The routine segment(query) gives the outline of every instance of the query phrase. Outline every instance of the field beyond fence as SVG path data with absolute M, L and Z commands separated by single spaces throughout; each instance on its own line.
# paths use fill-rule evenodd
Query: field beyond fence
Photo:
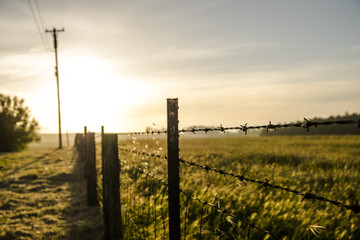
M 265 129 L 269 131 L 279 128 L 303 128 L 307 132 L 313 127 L 325 125 L 353 124 L 355 130 L 360 121 L 350 120 L 319 122 L 312 122 L 305 119 L 304 123 L 281 125 L 247 126 L 233 127 L 178 129 L 177 112 L 177 101 L 168 100 L 168 105 L 174 105 L 172 110 L 168 111 L 168 130 L 126 133 L 107 134 L 103 132 L 101 148 L 89 152 L 90 142 L 95 142 L 95 135 L 78 146 L 84 160 L 89 181 L 88 192 L 96 199 L 95 204 L 99 201 L 103 211 L 107 239 L 180 239 L 360 239 L 360 208 L 358 202 L 360 194 L 357 190 L 360 182 L 360 136 L 302 136 L 242 137 L 234 136 L 223 138 L 212 137 L 212 132 L 224 132 L 230 130 L 239 130 L 246 133 L 252 129 Z M 181 134 L 193 134 L 198 132 L 208 133 L 194 138 L 181 138 Z M 85 136 L 89 135 L 85 129 Z

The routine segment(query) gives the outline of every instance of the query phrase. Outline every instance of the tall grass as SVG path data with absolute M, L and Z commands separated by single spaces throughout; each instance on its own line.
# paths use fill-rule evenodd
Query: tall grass
M 180 138 L 180 158 L 246 176 L 255 179 L 262 180 L 267 179 L 271 183 L 304 192 L 308 192 L 347 204 L 354 204 L 360 197 L 360 193 L 357 189 L 360 182 L 360 136 L 328 136 L 274 137 L 234 137 L 214 138 L 210 136 L 206 138 Z M 247 221 L 259 227 L 270 231 L 281 239 L 360 239 L 360 216 L 348 210 L 323 202 L 312 200 L 302 200 L 301 196 L 275 189 L 265 188 L 255 184 L 238 181 L 234 178 L 186 165 L 180 165 L 181 188 L 187 193 L 205 201 L 214 203 Z M 163 239 L 168 230 L 167 219 L 166 186 L 130 167 L 131 163 L 159 178 L 167 180 L 167 165 L 165 160 L 131 153 L 120 152 L 120 159 L 128 161 L 122 167 L 121 179 L 124 223 L 125 233 L 138 239 L 156 239 Z M 251 239 L 268 239 L 271 237 L 255 229 L 249 230 L 248 226 L 235 219 L 228 218 L 210 207 L 194 200 L 190 200 L 181 193 L 181 205 L 182 235 L 188 239 L 199 239 L 201 230 L 201 239 L 247 239 L 249 234 Z M 166 144 L 165 139 L 150 138 L 130 138 L 119 143 L 122 148 L 133 149 L 162 155 L 166 155 Z

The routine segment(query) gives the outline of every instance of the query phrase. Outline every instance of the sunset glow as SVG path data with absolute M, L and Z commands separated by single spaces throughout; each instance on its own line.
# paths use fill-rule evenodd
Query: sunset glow
M 181 126 L 200 125 L 239 125 L 248 122 L 252 124 L 264 124 L 268 122 L 291 122 L 307 117 L 325 117 L 338 114 L 358 112 L 360 99 L 360 46 L 360 35 L 357 24 L 360 20 L 360 5 L 355 1 L 340 2 L 336 1 L 303 1 L 299 2 L 261 1 L 192 1 L 179 2 L 155 1 L 93 1 L 59 2 L 38 0 L 44 28 L 65 28 L 64 32 L 58 33 L 58 47 L 62 124 L 72 132 L 81 132 L 85 124 L 92 131 L 98 131 L 103 124 L 110 131 L 143 130 L 154 123 L 160 128 L 166 125 L 166 98 L 179 98 Z M 52 36 L 41 29 L 44 40 L 42 41 L 27 3 L 18 1 L 0 1 L 0 28 L 4 37 L 0 41 L 0 79 L 1 93 L 24 97 L 34 117 L 39 120 L 42 132 L 57 132 L 57 107 L 53 44 Z

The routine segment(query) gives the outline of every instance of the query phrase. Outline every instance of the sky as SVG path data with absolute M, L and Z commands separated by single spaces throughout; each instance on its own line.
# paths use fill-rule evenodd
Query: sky
M 58 33 L 58 50 L 62 128 L 71 132 L 82 132 L 85 125 L 92 131 L 98 132 L 103 125 L 108 132 L 143 131 L 147 126 L 166 127 L 166 98 L 179 98 L 180 128 L 195 125 L 218 126 L 261 125 L 269 123 L 287 123 L 308 118 L 360 112 L 360 0 L 304 0 L 300 1 L 288 0 L 184 0 L 180 1 L 160 0 L 55 0 L 0 0 L 0 93 L 24 98 L 31 111 L 32 116 L 38 120 L 43 133 L 58 132 L 56 82 L 54 71 L 55 59 L 52 34 L 45 33 L 45 29 L 64 28 L 64 32 Z M 40 24 L 38 29 L 35 20 Z

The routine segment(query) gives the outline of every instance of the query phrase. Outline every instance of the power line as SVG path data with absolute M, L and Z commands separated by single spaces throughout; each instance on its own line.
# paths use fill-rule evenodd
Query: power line
M 64 25 L 64 15 L 63 11 L 64 13 L 63 4 L 63 0 L 60 1 L 61 7 L 61 22 L 62 28 L 66 27 Z
M 30 0 L 28 0 L 28 4 L 30 8 L 33 18 L 37 28 L 39 34 L 45 50 L 47 54 L 48 49 L 49 49 L 47 44 L 46 43 L 46 39 L 43 33 L 42 32 L 40 25 L 36 17 L 35 12 Z M 38 5 L 36 3 L 36 5 L 38 9 Z M 40 16 L 40 11 L 39 14 Z M 41 18 L 40 19 L 41 21 Z M 42 26 L 42 23 L 41 24 Z
M 39 9 L 38 1 L 36 0 L 34 0 L 38 14 L 42 30 L 41 28 L 42 37 L 43 36 L 44 36 L 46 46 L 46 50 L 49 50 L 50 49 L 49 44 L 46 37 L 43 34 L 43 31 L 45 28 L 43 24 L 43 20 L 41 14 L 40 7 Z

